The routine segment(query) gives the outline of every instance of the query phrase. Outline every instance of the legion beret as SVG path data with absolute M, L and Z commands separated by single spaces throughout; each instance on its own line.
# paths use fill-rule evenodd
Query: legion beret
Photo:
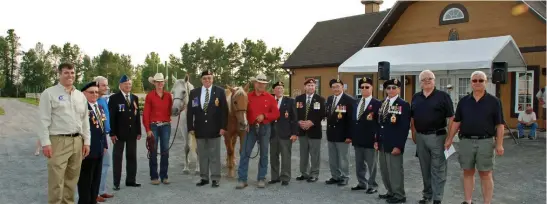
M 205 70 L 201 73 L 201 77 L 208 75 L 213 75 L 213 73 L 209 70 Z
M 371 78 L 367 77 L 364 77 L 360 79 L 358 83 L 359 88 L 361 88 L 361 85 L 365 83 L 367 83 L 371 85 L 373 85 L 373 82 Z
M 307 85 L 309 83 L 316 83 L 316 80 L 313 78 L 309 78 L 304 81 L 304 85 Z
M 91 87 L 98 87 L 97 82 L 93 81 L 91 82 L 90 82 L 86 84 L 82 87 L 80 91 L 84 92 L 85 91 Z
M 329 83 L 329 85 L 331 88 L 333 84 L 336 83 L 341 83 L 339 84 L 344 85 L 344 83 L 339 79 L 331 79 Z
M 123 83 L 129 81 L 129 79 L 127 75 L 124 75 L 120 78 L 119 83 Z
M 398 87 L 401 87 L 401 81 L 397 79 L 389 79 L 391 80 L 386 80 L 383 84 L 383 88 L 385 89 L 388 87 L 386 86 L 393 85 L 394 85 Z
M 284 83 L 279 81 L 275 83 L 272 85 L 272 87 L 273 89 L 277 87 L 277 86 L 281 86 L 284 87 Z

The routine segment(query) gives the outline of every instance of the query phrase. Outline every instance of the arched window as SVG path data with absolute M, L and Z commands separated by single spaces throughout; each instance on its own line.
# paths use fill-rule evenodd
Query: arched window
M 451 24 L 464 23 L 469 21 L 469 17 L 466 8 L 461 4 L 454 3 L 449 5 L 444 8 L 440 15 L 439 20 L 439 25 L 446 25 Z

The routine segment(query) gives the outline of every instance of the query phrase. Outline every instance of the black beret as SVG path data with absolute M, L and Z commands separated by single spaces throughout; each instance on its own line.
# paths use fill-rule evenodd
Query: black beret
M 367 77 L 364 77 L 360 79 L 358 83 L 359 88 L 361 88 L 361 85 L 365 83 L 367 83 L 371 85 L 373 85 L 373 82 L 371 78 Z
M 91 82 L 90 82 L 84 85 L 81 89 L 82 93 L 83 92 L 90 88 L 91 87 L 98 87 L 97 82 L 93 81 Z
M 279 81 L 275 83 L 272 85 L 272 87 L 273 89 L 277 87 L 277 86 L 281 86 L 284 87 L 284 83 Z
M 332 79 L 331 81 L 330 79 L 329 85 L 331 88 L 333 84 L 336 83 L 340 83 L 343 87 L 344 83 L 339 79 Z
M 316 81 L 314 78 L 309 78 L 304 81 L 304 85 L 307 85 L 309 83 L 314 83 L 315 85 Z
M 209 70 L 205 70 L 201 73 L 201 77 L 208 75 L 213 75 L 213 73 Z
M 391 80 L 386 80 L 383 85 L 383 88 L 385 89 L 388 87 L 386 86 L 393 85 L 394 85 L 398 87 L 401 87 L 401 81 L 398 79 L 389 79 Z

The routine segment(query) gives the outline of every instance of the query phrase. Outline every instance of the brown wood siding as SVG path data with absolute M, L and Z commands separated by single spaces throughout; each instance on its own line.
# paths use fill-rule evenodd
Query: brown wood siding
M 545 37 L 546 33 L 545 24 L 541 21 L 531 12 L 527 12 L 518 16 L 513 16 L 510 11 L 518 2 L 508 2 L 462 1 L 458 2 L 452 1 L 426 1 L 413 3 L 402 15 L 389 33 L 385 37 L 380 46 L 400 45 L 427 42 L 444 41 L 448 40 L 449 33 L 452 28 L 456 29 L 460 40 L 499 36 L 507 35 L 511 35 L 519 47 L 523 47 L 546 46 L 546 41 Z M 445 7 L 453 3 L 457 3 L 461 4 L 466 8 L 469 15 L 469 21 L 465 23 L 443 25 L 439 25 L 439 17 Z M 509 79 L 508 83 L 500 85 L 500 99 L 504 105 L 503 110 L 505 118 L 509 126 L 513 128 L 517 125 L 517 118 L 511 117 L 511 101 L 514 100 L 511 96 L 511 91 L 514 91 L 514 86 Z M 539 66 L 539 69 L 545 67 L 545 52 L 534 52 L 530 53 L 523 53 L 526 63 L 531 66 Z M 539 70 L 539 82 L 534 82 L 539 84 L 540 88 L 545 86 L 545 76 L 541 74 L 541 70 Z M 545 127 L 545 120 L 538 120 L 540 127 Z M 534 101 L 535 99 L 535 93 L 539 90 L 534 90 Z M 542 112 L 541 107 L 538 112 Z

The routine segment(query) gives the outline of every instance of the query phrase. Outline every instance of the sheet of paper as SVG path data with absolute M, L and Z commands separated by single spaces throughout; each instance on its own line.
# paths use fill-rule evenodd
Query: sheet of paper
M 456 152 L 456 151 L 453 145 L 451 145 L 448 150 L 445 150 L 444 152 L 446 160 L 447 159 L 454 153 Z

